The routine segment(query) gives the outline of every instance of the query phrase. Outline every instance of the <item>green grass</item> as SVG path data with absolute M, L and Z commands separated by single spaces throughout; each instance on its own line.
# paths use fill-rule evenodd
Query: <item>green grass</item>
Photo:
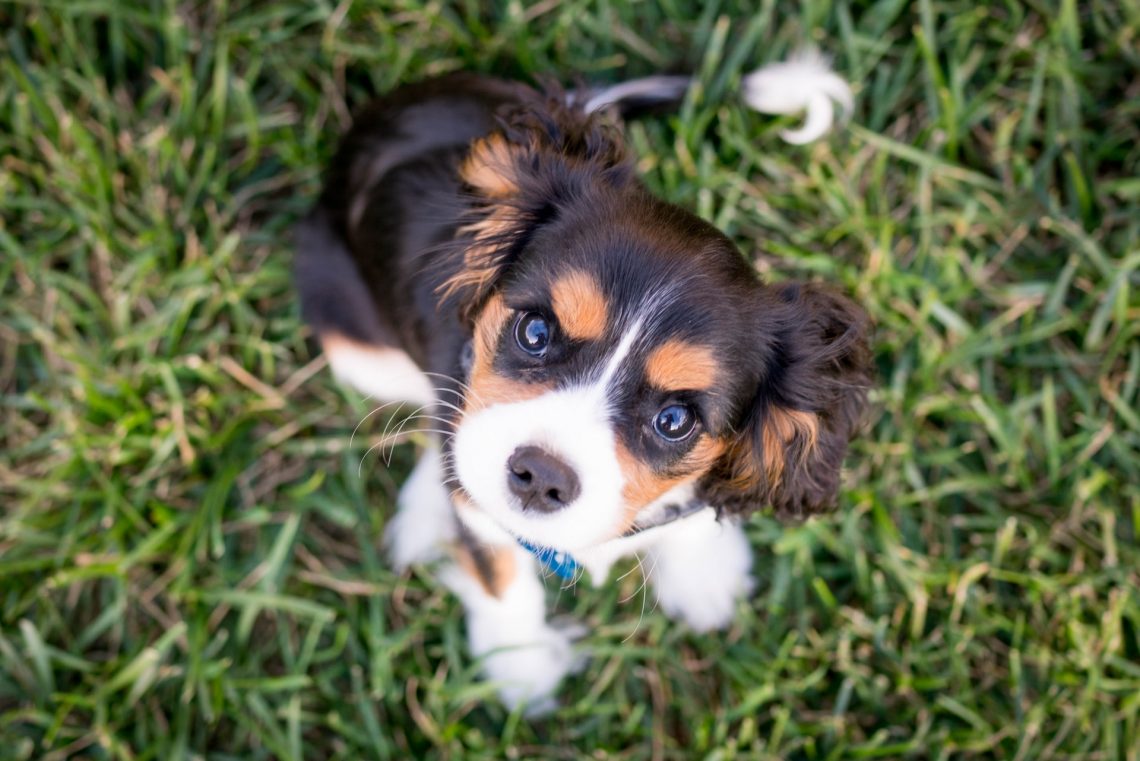
M 1140 7 L 1132 0 L 1006 3 L 810 0 L 797 8 L 772 2 L 512 2 L 491 13 L 481 3 L 111 0 L 0 2 L 0 759 L 818 758 L 1140 759 Z M 698 637 L 673 624 L 640 597 L 638 575 L 559 595 L 555 609 L 588 622 L 591 665 L 563 688 L 564 711 L 534 724 L 503 711 L 464 650 L 460 608 L 429 574 L 393 575 L 378 548 L 397 486 L 415 457 L 415 436 L 389 454 L 366 453 L 388 421 L 371 421 L 349 439 L 368 406 L 336 387 L 308 343 L 289 281 L 289 227 L 316 194 L 321 169 L 354 103 L 404 80 L 462 68 L 607 80 L 669 68 L 699 70 L 703 83 L 678 116 L 638 122 L 629 129 L 650 185 L 726 229 L 769 278 L 821 277 L 851 290 L 874 316 L 880 384 L 868 433 L 855 445 L 838 514 L 789 528 L 761 515 L 751 522 L 759 587 L 728 633 Z M 855 121 L 826 142 L 798 149 L 777 139 L 783 123 L 746 112 L 727 96 L 742 72 L 815 39 L 858 88 Z

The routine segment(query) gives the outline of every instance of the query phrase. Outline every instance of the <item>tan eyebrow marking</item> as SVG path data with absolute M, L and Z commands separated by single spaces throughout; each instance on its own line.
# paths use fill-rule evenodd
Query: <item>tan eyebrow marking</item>
M 561 327 L 570 338 L 577 340 L 587 340 L 599 338 L 605 331 L 608 309 L 606 299 L 596 279 L 588 273 L 578 270 L 574 270 L 559 277 L 552 286 L 551 292 L 553 309 Z
M 646 364 L 646 375 L 649 382 L 656 387 L 665 391 L 696 390 L 705 390 L 714 386 L 719 366 L 709 347 L 677 339 L 670 339 L 651 353 Z

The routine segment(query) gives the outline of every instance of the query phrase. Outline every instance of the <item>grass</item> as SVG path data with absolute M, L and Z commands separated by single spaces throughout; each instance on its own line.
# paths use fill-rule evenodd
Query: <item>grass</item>
M 391 759 L 420 758 L 809 759 L 878 758 L 1140 759 L 1140 6 L 1128 0 L 978 4 L 964 0 L 745 2 L 551 0 L 537 5 L 358 0 L 354 2 L 3 1 L 0 15 L 0 759 Z M 560 595 L 555 609 L 588 622 L 591 665 L 563 688 L 564 711 L 534 724 L 503 711 L 464 650 L 460 609 L 428 574 L 393 575 L 378 546 L 398 483 L 414 459 L 416 435 L 390 453 L 366 452 L 384 432 L 384 419 L 349 434 L 370 408 L 334 384 L 308 342 L 289 283 L 289 227 L 316 194 L 320 170 L 355 103 L 402 81 L 461 68 L 606 80 L 674 67 L 701 72 L 702 83 L 677 116 L 637 122 L 629 129 L 650 185 L 726 229 L 768 278 L 823 277 L 852 291 L 874 316 L 880 384 L 868 433 L 854 446 L 840 512 L 796 527 L 754 518 L 758 589 L 727 634 L 693 636 L 639 598 L 637 575 Z M 741 73 L 806 41 L 818 41 L 858 90 L 854 121 L 829 140 L 803 149 L 782 144 L 777 121 L 746 112 L 728 95 Z

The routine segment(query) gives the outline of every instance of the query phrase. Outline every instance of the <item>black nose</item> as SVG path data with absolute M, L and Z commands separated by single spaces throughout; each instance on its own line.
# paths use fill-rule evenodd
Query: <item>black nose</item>
M 507 478 L 510 491 L 520 499 L 523 510 L 535 510 L 543 512 L 554 512 L 567 506 L 577 498 L 580 492 L 580 484 L 576 473 L 567 463 L 536 446 L 521 446 L 509 457 Z

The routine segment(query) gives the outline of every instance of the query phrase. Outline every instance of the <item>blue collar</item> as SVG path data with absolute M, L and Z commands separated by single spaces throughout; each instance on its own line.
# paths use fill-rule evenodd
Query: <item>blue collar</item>
M 518 543 L 532 554 L 548 570 L 565 580 L 569 581 L 574 579 L 576 573 L 580 567 L 576 560 L 567 553 L 548 547 L 540 547 L 532 544 L 520 538 L 517 538 Z
M 518 544 L 531 553 L 547 570 L 568 581 L 574 580 L 581 566 L 569 553 L 549 547 L 535 545 L 519 537 L 515 537 Z M 696 500 L 692 500 L 685 504 L 669 505 L 657 522 L 642 526 L 636 526 L 627 531 L 621 538 L 627 538 L 648 529 L 656 528 L 689 516 L 709 506 Z

